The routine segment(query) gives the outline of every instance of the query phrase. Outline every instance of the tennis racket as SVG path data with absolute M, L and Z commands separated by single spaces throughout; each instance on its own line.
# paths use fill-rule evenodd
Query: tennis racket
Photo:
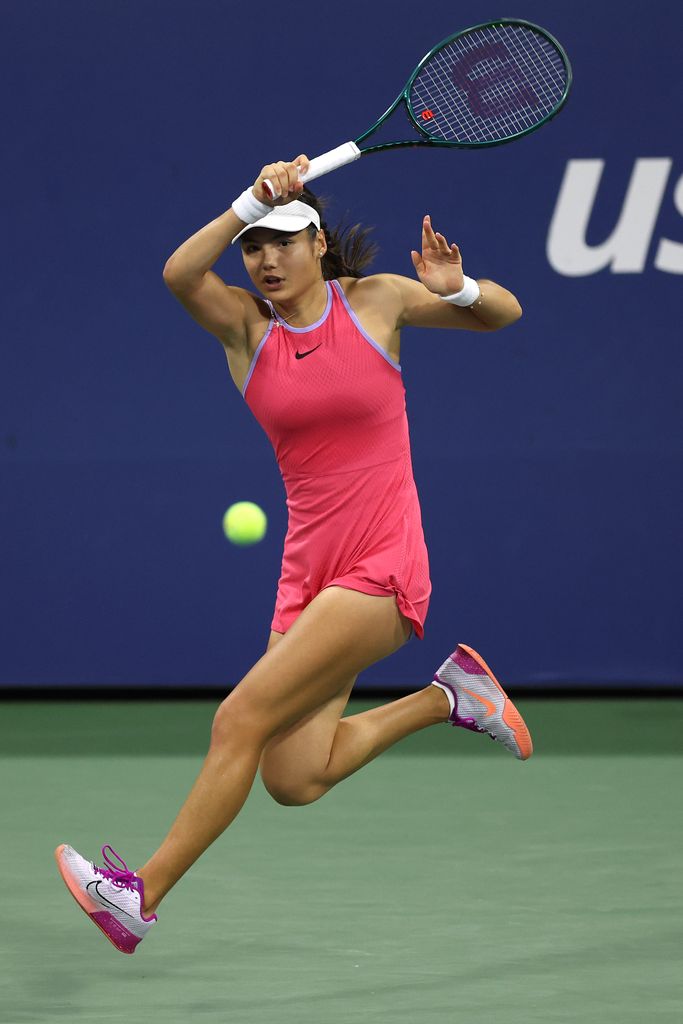
M 572 81 L 572 72 L 568 57 L 558 41 L 542 28 L 524 20 L 500 19 L 461 31 L 443 40 L 423 58 L 392 105 L 373 126 L 356 139 L 312 159 L 308 170 L 299 177 L 303 181 L 312 180 L 371 153 L 407 146 L 426 146 L 472 148 L 499 145 L 523 137 L 551 120 L 561 109 L 567 100 Z M 393 113 L 401 102 L 417 137 L 359 148 Z M 280 198 L 270 179 L 263 181 L 264 192 L 272 199 Z

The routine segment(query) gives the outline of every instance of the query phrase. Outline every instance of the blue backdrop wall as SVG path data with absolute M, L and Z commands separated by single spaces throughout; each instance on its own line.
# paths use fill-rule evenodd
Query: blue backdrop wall
M 680 5 L 653 0 L 643 29 L 641 4 L 528 1 L 508 11 L 475 0 L 465 9 L 437 0 L 419 11 L 383 0 L 332 7 L 137 0 L 25 2 L 4 7 L 3 299 L 0 431 L 2 582 L 0 685 L 233 685 L 264 651 L 271 619 L 286 523 L 283 487 L 270 445 L 229 377 L 222 349 L 176 303 L 161 280 L 164 261 L 183 240 L 225 210 L 268 161 L 319 153 L 356 136 L 390 104 L 417 62 L 436 42 L 458 29 L 505 13 L 542 23 L 564 43 L 572 60 L 576 83 L 566 111 L 538 133 L 512 145 L 481 152 L 409 149 L 363 160 L 315 183 L 315 191 L 331 198 L 330 222 L 347 216 L 375 226 L 378 270 L 414 276 L 409 251 L 418 245 L 423 214 L 463 251 L 466 273 L 499 281 L 520 297 L 525 317 L 511 328 L 490 335 L 407 329 L 401 352 L 416 473 L 434 582 L 426 636 L 364 674 L 365 686 L 415 686 L 427 680 L 458 640 L 472 644 L 513 684 L 677 684 L 683 682 L 681 611 L 681 276 L 683 272 L 683 155 L 681 147 Z M 224 508 L 242 498 L 262 504 L 271 522 L 263 544 L 236 549 L 221 534 Z M 214 268 L 227 282 L 249 286 L 238 252 L 229 249 Z

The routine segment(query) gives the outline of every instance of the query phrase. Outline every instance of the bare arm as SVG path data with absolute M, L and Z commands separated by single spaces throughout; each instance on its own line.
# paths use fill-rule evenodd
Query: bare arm
M 385 275 L 399 292 L 400 302 L 398 326 L 414 326 L 456 328 L 483 331 L 497 330 L 514 322 L 523 314 L 517 299 L 511 292 L 490 280 L 479 279 L 480 297 L 471 307 L 461 307 L 442 301 L 441 296 L 457 293 L 463 286 L 462 258 L 458 246 L 453 243 L 449 246 L 444 236 L 433 231 L 430 218 L 424 217 L 422 232 L 422 253 L 412 250 L 411 255 L 419 282 L 396 275 Z
M 249 317 L 258 315 L 256 299 L 251 293 L 241 288 L 227 285 L 210 269 L 245 225 L 231 207 L 184 242 L 166 262 L 163 273 L 165 284 L 197 322 L 227 346 L 238 346 L 246 340 L 246 327 Z M 298 181 L 298 164 L 305 169 L 309 160 L 303 153 L 295 162 L 266 165 L 262 170 L 252 189 L 254 196 L 271 205 L 282 205 L 295 199 L 303 187 Z M 262 193 L 262 181 L 267 177 L 277 182 L 283 191 L 283 198 L 272 202 Z M 293 194 L 289 195 L 287 185 L 297 181 Z
M 442 301 L 438 296 L 416 281 L 395 276 L 395 286 L 399 289 L 401 300 L 398 326 L 432 327 L 481 331 L 492 331 L 500 329 L 516 321 L 522 314 L 521 306 L 513 294 L 495 282 L 485 279 L 478 279 L 481 295 L 474 307 L 462 307 Z
M 210 269 L 245 224 L 230 209 L 198 231 L 179 247 L 166 263 L 163 273 L 164 283 L 195 320 L 205 329 L 217 337 L 224 345 L 237 347 L 246 340 L 247 292 L 240 288 L 228 286 Z
M 196 285 L 207 271 L 212 267 L 238 233 L 246 226 L 238 217 L 231 208 L 194 234 L 177 249 L 166 262 L 163 274 L 165 282 L 173 290 L 179 290 Z

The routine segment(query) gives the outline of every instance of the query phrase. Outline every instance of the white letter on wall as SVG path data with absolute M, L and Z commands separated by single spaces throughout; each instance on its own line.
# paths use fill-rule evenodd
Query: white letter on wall
M 547 254 L 550 264 L 558 273 L 568 276 L 581 276 L 595 273 L 607 266 L 615 273 L 637 273 L 643 270 L 672 162 L 669 158 L 643 158 L 636 161 L 619 219 L 612 233 L 601 245 L 588 246 L 584 240 L 604 166 L 604 160 L 569 160 L 548 234 Z M 662 257 L 667 260 L 671 254 L 667 251 Z
M 661 239 L 655 262 L 655 268 L 672 273 L 683 274 L 683 244 L 671 241 L 667 239 Z M 677 183 L 674 194 L 674 203 L 679 213 L 683 214 L 683 175 Z

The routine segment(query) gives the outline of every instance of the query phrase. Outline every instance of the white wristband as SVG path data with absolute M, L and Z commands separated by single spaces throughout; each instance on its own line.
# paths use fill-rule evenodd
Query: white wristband
M 464 275 L 464 285 L 460 292 L 445 296 L 438 296 L 444 301 L 463 307 L 469 307 L 478 299 L 481 293 L 477 281 Z
M 232 208 L 239 219 L 246 224 L 252 224 L 266 216 L 273 208 L 273 207 L 256 199 L 251 188 L 247 188 L 232 204 Z

